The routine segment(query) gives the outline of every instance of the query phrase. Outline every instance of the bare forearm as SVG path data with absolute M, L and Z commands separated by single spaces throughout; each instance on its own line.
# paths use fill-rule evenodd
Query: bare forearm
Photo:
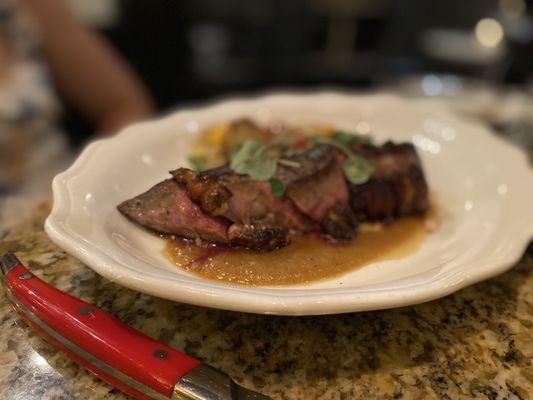
M 126 124 L 147 117 L 152 110 L 152 103 L 145 89 L 127 66 L 98 35 L 88 30 L 77 22 L 72 16 L 61 0 L 24 0 L 35 15 L 43 35 L 43 45 L 46 57 L 57 85 L 64 97 L 95 123 L 101 131 L 112 132 Z

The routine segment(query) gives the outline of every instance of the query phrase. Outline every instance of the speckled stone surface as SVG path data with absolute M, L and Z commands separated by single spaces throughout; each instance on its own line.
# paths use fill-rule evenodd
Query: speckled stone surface
M 59 288 L 103 308 L 142 332 L 177 349 L 184 351 L 228 373 L 240 383 L 278 399 L 448 399 L 477 398 L 500 399 L 532 399 L 533 392 L 533 245 L 513 269 L 498 277 L 463 290 L 446 298 L 420 305 L 393 310 L 318 317 L 278 317 L 243 314 L 174 303 L 129 290 L 100 277 L 50 242 L 43 230 L 43 221 L 48 208 L 40 207 L 30 220 L 11 232 L 0 244 L 0 251 L 13 250 L 34 273 Z M 15 315 L 0 290 L 0 400 L 66 399 L 125 399 L 125 396 L 78 367 L 38 337 Z

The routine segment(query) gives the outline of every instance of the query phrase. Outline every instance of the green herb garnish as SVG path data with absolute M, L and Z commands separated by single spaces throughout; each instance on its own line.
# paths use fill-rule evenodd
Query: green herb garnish
M 331 139 L 336 142 L 340 143 L 347 146 L 353 143 L 353 142 L 363 144 L 372 144 L 371 138 L 367 136 L 360 135 L 355 133 L 351 133 L 343 131 L 336 131 L 331 135 Z
M 355 135 L 345 132 L 339 131 L 335 131 L 331 136 L 331 140 L 342 144 L 346 146 L 350 145 L 355 139 Z
M 274 140 L 268 147 L 276 147 L 281 149 L 285 149 L 291 147 L 295 141 L 297 139 L 293 136 L 289 135 L 278 135 Z
M 352 155 L 347 158 L 344 162 L 343 167 L 344 173 L 347 179 L 353 184 L 357 185 L 362 184 L 368 181 L 373 172 L 373 168 L 363 157 L 356 155 Z
M 270 179 L 270 185 L 271 191 L 275 197 L 282 197 L 285 191 L 285 187 L 282 181 L 274 177 Z
M 197 171 L 201 171 L 205 169 L 204 164 L 198 157 L 193 156 L 189 156 L 188 159 L 189 164 L 191 165 L 193 169 Z
M 248 140 L 237 147 L 231 152 L 230 161 L 230 168 L 238 174 L 248 175 L 251 179 L 259 181 L 269 181 L 272 193 L 277 197 L 283 196 L 285 189 L 284 183 L 274 176 L 277 169 L 278 163 L 289 167 L 298 168 L 302 166 L 298 163 L 291 160 L 275 157 L 270 154 L 269 149 L 289 146 L 294 141 L 284 138 L 283 141 L 275 142 L 268 146 L 264 146 L 259 142 L 255 140 Z M 345 176 L 350 183 L 357 185 L 365 183 L 371 176 L 374 170 L 372 166 L 362 157 L 353 153 L 348 146 L 354 139 L 354 135 L 348 133 L 336 132 L 333 137 L 321 137 L 319 136 L 309 137 L 309 142 L 317 144 L 322 143 L 330 145 L 335 147 L 344 153 L 347 157 L 343 165 L 343 169 Z M 193 164 L 193 159 L 189 161 Z
M 328 144 L 335 147 L 344 153 L 347 157 L 343 165 L 343 170 L 346 177 L 352 184 L 359 185 L 367 182 L 370 178 L 374 170 L 374 168 L 362 157 L 353 153 L 347 145 L 340 140 L 334 140 L 331 138 L 316 136 L 310 139 L 315 143 L 319 143 Z M 350 135 L 349 133 L 344 135 Z
M 230 168 L 239 174 L 244 174 L 250 176 L 251 179 L 261 181 L 266 181 L 273 177 L 277 168 L 277 160 L 269 154 L 267 148 L 257 141 L 249 139 L 231 153 Z

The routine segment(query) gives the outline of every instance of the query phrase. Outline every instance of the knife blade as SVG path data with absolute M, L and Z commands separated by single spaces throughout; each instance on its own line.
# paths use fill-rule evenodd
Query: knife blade
M 2 274 L 5 293 L 16 311 L 49 342 L 79 364 L 113 386 L 139 400 L 269 400 L 269 397 L 247 389 L 234 382 L 228 375 L 193 358 L 154 340 L 128 326 L 99 308 L 67 294 L 46 283 L 31 273 L 16 257 L 13 253 L 8 253 L 0 259 L 0 270 Z

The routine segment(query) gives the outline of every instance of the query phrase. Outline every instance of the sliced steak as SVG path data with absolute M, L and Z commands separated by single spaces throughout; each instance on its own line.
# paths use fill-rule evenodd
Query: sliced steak
M 379 147 L 367 145 L 356 144 L 351 147 L 354 152 L 364 157 L 375 168 L 370 180 L 361 185 L 349 184 L 350 198 L 350 204 L 358 220 L 363 221 L 370 221 L 391 220 L 395 218 L 410 215 L 420 215 L 426 213 L 428 209 L 428 188 L 420 160 L 413 145 L 408 143 L 398 144 L 388 142 Z
M 267 251 L 286 246 L 289 241 L 288 233 L 301 233 L 316 230 L 315 224 L 295 207 L 290 200 L 276 197 L 271 193 L 269 182 L 252 181 L 248 177 L 237 174 L 229 168 L 222 167 L 199 173 L 183 168 L 171 172 L 175 180 L 186 188 L 192 200 L 198 204 L 206 212 L 214 216 L 221 216 L 232 222 L 228 232 L 228 238 L 231 244 Z
M 338 151 L 331 146 L 324 144 L 320 144 L 308 149 L 300 152 L 290 157 L 285 158 L 294 166 L 286 165 L 281 161 L 276 172 L 276 177 L 282 181 L 287 188 L 295 183 L 307 178 L 313 178 L 325 170 L 337 161 Z
M 275 197 L 272 193 L 269 182 L 255 181 L 244 175 L 239 175 L 226 166 L 197 173 L 183 168 L 171 172 L 175 179 L 186 187 L 191 197 L 203 210 L 212 215 L 222 216 L 233 222 L 230 232 L 239 232 L 230 237 L 258 238 L 271 237 L 279 246 L 282 241 L 283 231 L 288 243 L 287 235 L 320 230 L 328 237 L 338 240 L 353 239 L 358 226 L 348 203 L 348 191 L 342 168 L 343 157 L 332 147 L 327 145 L 319 145 L 286 159 L 287 165 L 280 162 L 276 175 L 286 186 L 286 193 L 282 198 Z
M 227 244 L 233 246 L 245 247 L 262 251 L 268 251 L 283 247 L 288 243 L 287 233 L 284 229 L 259 225 L 255 226 L 243 224 L 233 224 L 225 218 L 213 216 L 206 213 L 196 204 L 190 198 L 187 190 L 171 178 L 156 185 L 146 192 L 122 203 L 118 206 L 118 210 L 129 219 L 151 230 L 164 234 L 171 234 L 212 243 Z
M 349 240 L 355 238 L 358 221 L 389 220 L 406 215 L 426 213 L 428 206 L 428 190 L 420 161 L 413 146 L 409 144 L 394 144 L 389 142 L 379 147 L 362 144 L 349 145 L 353 152 L 362 156 L 375 168 L 369 181 L 361 185 L 348 184 L 342 167 L 345 156 L 332 146 L 320 144 L 279 160 L 276 176 L 286 187 L 284 195 L 279 198 L 273 195 L 269 182 L 251 180 L 248 176 L 237 174 L 227 166 L 198 172 L 183 167 L 171 172 L 173 177 L 158 184 L 145 193 L 122 203 L 117 207 L 126 217 L 148 228 L 161 233 L 178 235 L 189 238 L 250 248 L 265 251 L 273 250 L 287 245 L 291 234 L 319 231 L 328 237 L 337 240 Z
M 299 164 L 299 166 L 279 165 L 276 175 L 286 186 L 286 197 L 292 200 L 298 209 L 320 225 L 322 233 L 334 239 L 341 240 L 354 239 L 357 228 L 357 223 L 348 203 L 349 197 L 347 185 L 342 167 L 344 157 L 335 149 L 328 145 L 317 145 L 311 149 L 289 158 L 289 162 Z
M 226 200 L 225 204 L 220 209 L 220 215 L 238 224 L 247 225 L 259 225 L 282 228 L 288 232 L 307 232 L 316 229 L 315 224 L 295 207 L 289 199 L 276 197 L 272 194 L 269 182 L 254 181 L 244 175 L 237 174 L 227 166 L 198 173 L 198 179 L 203 179 L 220 184 L 231 194 Z M 206 191 L 203 196 L 194 199 L 200 204 L 205 202 L 204 197 L 211 192 Z
M 229 223 L 223 219 L 211 216 L 202 211 L 189 197 L 188 192 L 173 179 L 168 179 L 156 185 L 144 193 L 120 204 L 117 208 L 123 215 L 145 227 L 164 234 L 173 234 L 193 239 L 199 238 L 208 242 L 223 243 L 229 243 L 227 231 Z
M 276 177 L 282 181 L 286 188 L 285 196 L 278 198 L 273 195 L 268 182 L 253 181 L 249 177 L 237 174 L 228 167 L 222 167 L 200 173 L 221 184 L 231 192 L 227 207 L 221 215 L 235 222 L 253 226 L 262 225 L 270 227 L 280 227 L 291 233 L 303 233 L 319 229 L 332 239 L 343 240 L 354 238 L 357 227 L 356 221 L 348 203 L 349 195 L 342 167 L 343 157 L 333 147 L 326 145 L 319 145 L 287 158 L 288 163 L 279 162 Z

